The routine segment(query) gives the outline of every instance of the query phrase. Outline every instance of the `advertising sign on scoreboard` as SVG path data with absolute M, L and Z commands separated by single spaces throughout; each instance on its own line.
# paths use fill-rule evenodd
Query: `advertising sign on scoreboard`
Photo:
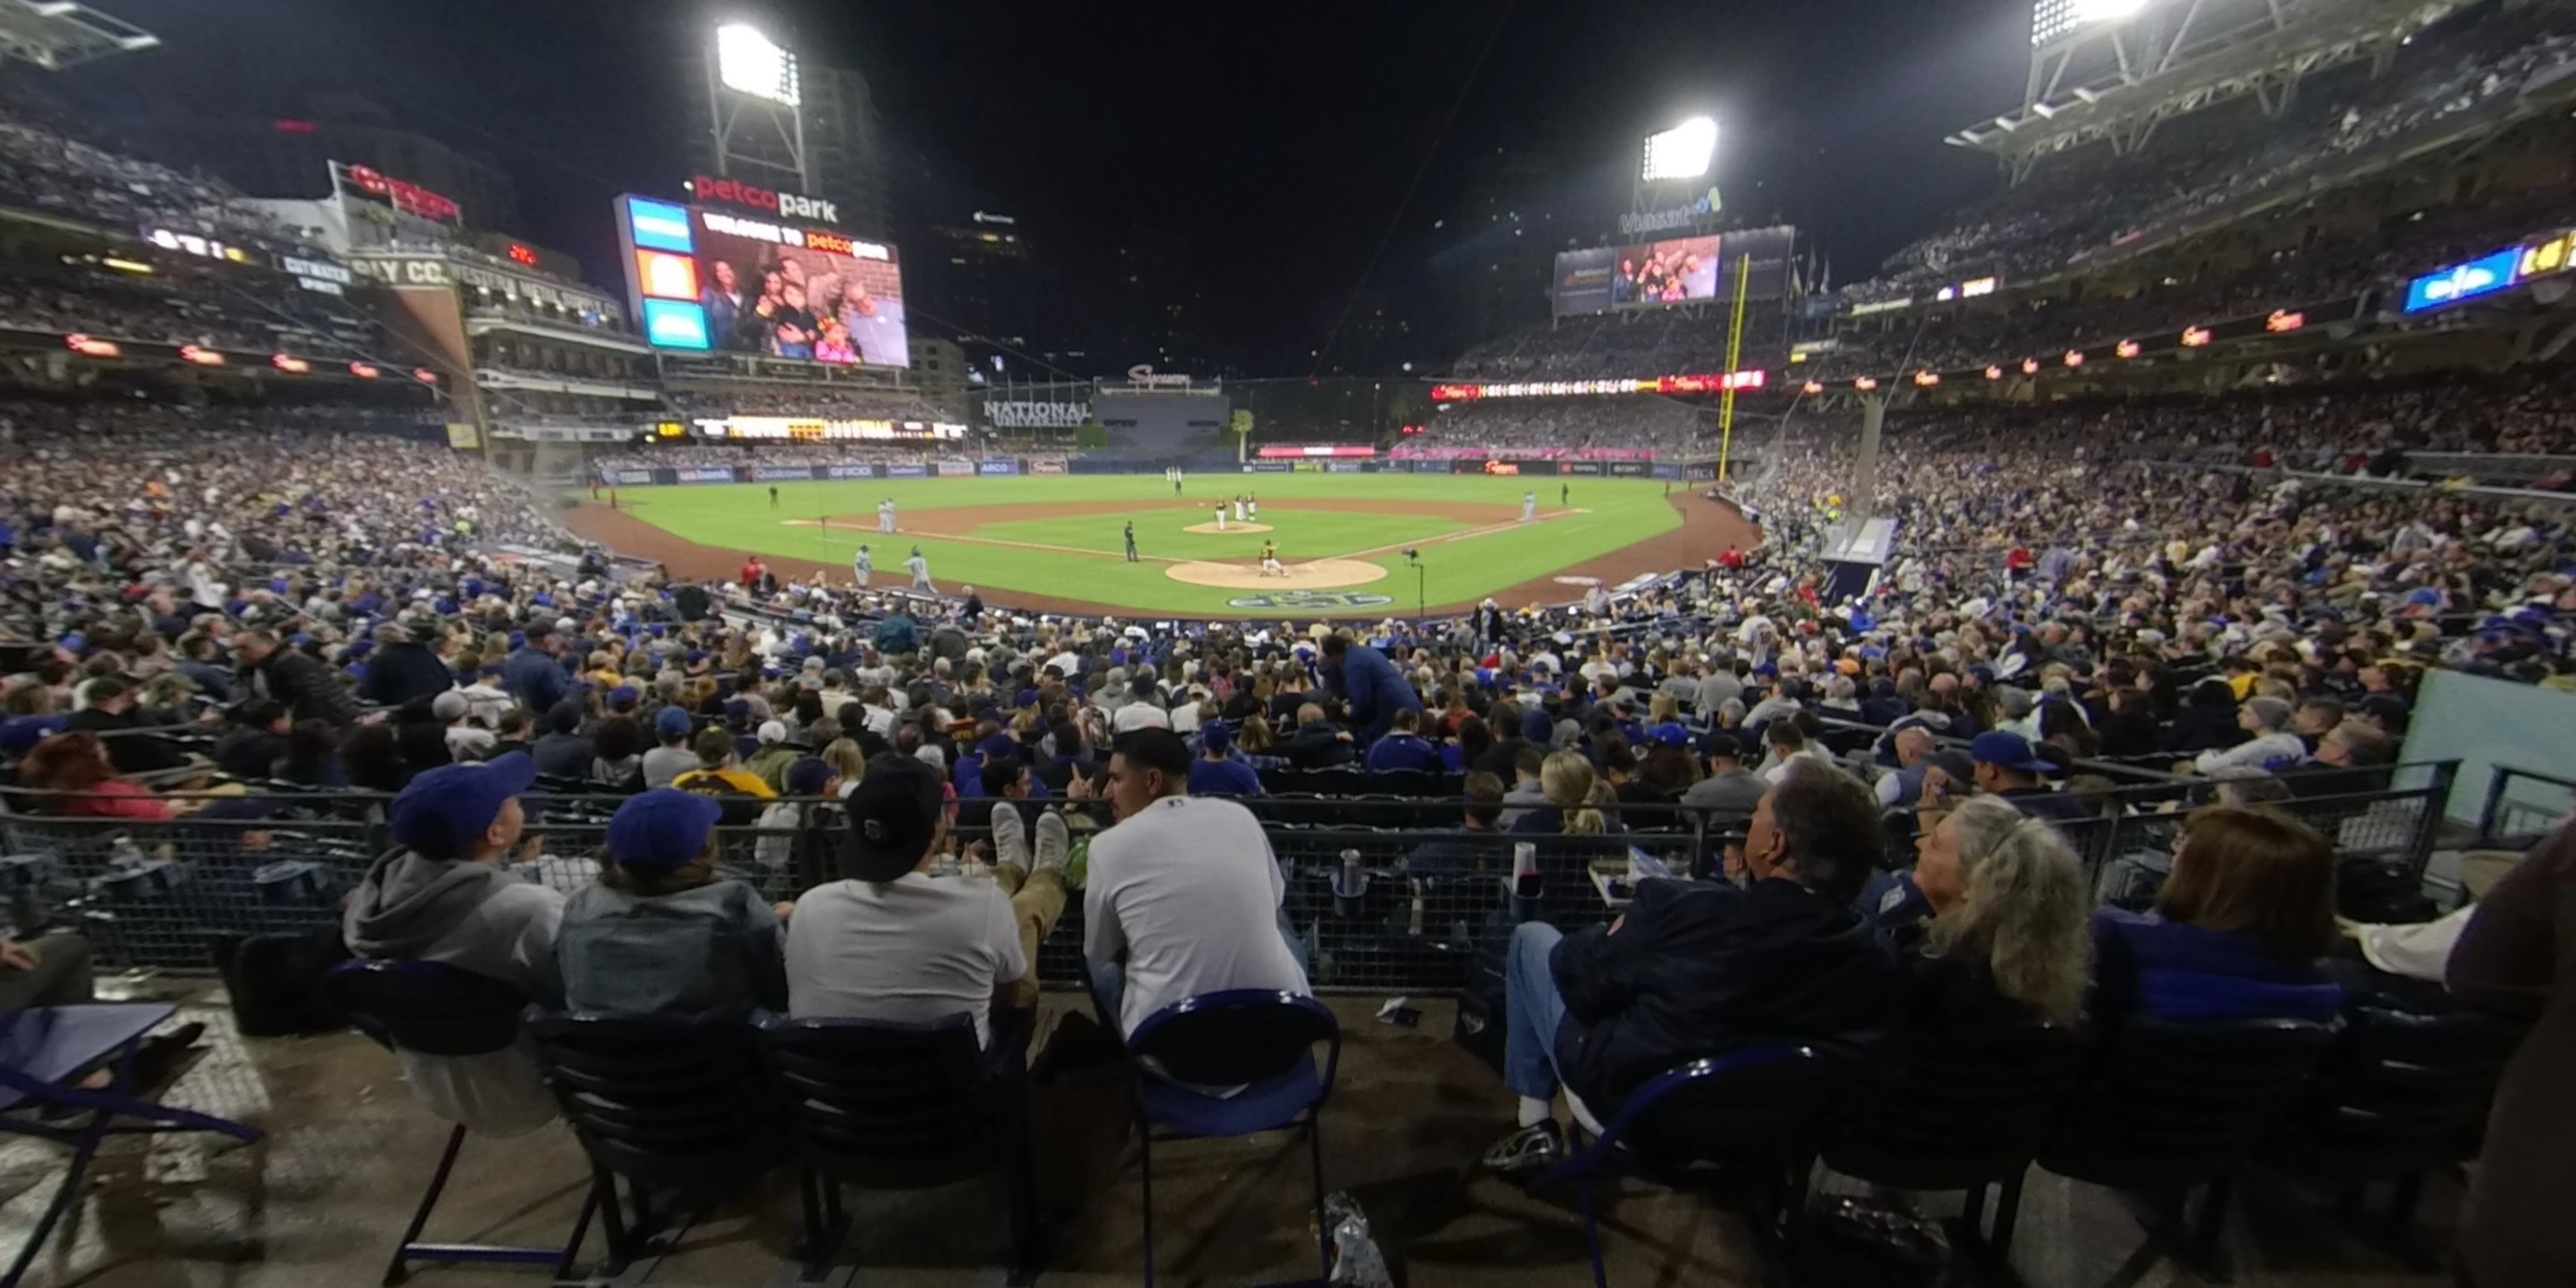
M 627 195 L 617 202 L 617 218 L 632 301 L 650 344 L 665 349 L 743 353 L 837 365 L 909 366 L 909 346 L 899 260 L 894 246 L 762 213 L 746 214 Z M 815 203 L 781 197 L 778 207 L 811 214 Z

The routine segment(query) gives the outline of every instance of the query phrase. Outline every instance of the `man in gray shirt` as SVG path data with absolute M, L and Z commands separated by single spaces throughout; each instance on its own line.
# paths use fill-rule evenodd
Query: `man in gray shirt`
M 1715 731 L 1701 738 L 1700 749 L 1711 775 L 1688 789 L 1679 800 L 1683 806 L 1712 811 L 1712 822 L 1728 822 L 1750 818 L 1770 785 L 1763 778 L 1746 770 L 1741 763 L 1741 745 L 1733 734 Z
M 678 707 L 664 707 L 656 717 L 655 727 L 659 745 L 645 752 L 641 760 L 641 771 L 647 789 L 670 787 L 677 776 L 698 768 L 697 757 L 689 745 L 693 724 L 688 712 Z
M 1740 678 L 1734 673 L 1731 663 L 1723 659 L 1717 659 L 1702 665 L 1693 710 L 1702 720 L 1713 720 L 1719 707 L 1726 701 L 1740 698 L 1744 687 Z

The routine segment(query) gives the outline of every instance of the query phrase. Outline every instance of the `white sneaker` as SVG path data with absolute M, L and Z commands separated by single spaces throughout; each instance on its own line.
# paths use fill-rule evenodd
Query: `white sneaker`
M 1028 849 L 1028 839 L 1018 810 L 1010 803 L 997 801 L 991 808 L 991 825 L 993 852 L 997 865 L 1012 865 L 1025 874 L 1031 870 Z
M 1070 839 L 1068 827 L 1061 813 L 1047 812 L 1040 815 L 1036 825 L 1036 859 L 1033 871 L 1063 873 L 1070 856 Z

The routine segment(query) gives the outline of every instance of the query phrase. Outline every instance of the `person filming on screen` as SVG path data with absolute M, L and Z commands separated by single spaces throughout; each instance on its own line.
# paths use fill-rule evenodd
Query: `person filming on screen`
M 710 260 L 712 281 L 701 293 L 701 303 L 708 316 L 709 335 L 719 337 L 728 336 L 737 328 L 744 302 L 737 271 L 730 262 L 722 260 Z
M 782 284 L 780 305 L 773 316 L 776 343 L 774 351 L 778 357 L 809 360 L 815 357 L 814 348 L 815 324 L 813 314 L 807 309 L 804 286 L 790 280 Z
M 836 313 L 858 351 L 860 361 L 872 365 L 909 366 L 908 344 L 901 301 L 880 299 L 871 294 L 855 274 L 842 283 Z

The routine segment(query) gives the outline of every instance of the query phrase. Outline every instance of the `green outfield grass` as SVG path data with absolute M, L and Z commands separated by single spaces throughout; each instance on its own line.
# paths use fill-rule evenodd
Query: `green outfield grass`
M 943 591 L 967 584 L 1168 613 L 1261 615 L 1297 605 L 1229 603 L 1260 592 L 1188 585 L 1165 576 L 1166 560 L 1250 559 L 1269 538 L 1287 561 L 1354 556 L 1390 569 L 1389 577 L 1333 594 L 1387 597 L 1389 607 L 1415 602 L 1415 579 L 1399 550 L 1408 543 L 1422 544 L 1426 600 L 1433 605 L 1468 601 L 1638 543 L 1680 525 L 1659 481 L 1593 478 L 1314 474 L 1191 475 L 1179 499 L 1161 476 L 1070 476 L 793 482 L 778 484 L 779 504 L 771 508 L 767 483 L 629 488 L 619 494 L 625 511 L 688 540 L 725 549 L 821 561 L 845 569 L 861 541 L 872 545 L 879 586 L 902 579 L 902 560 L 917 543 Z M 1269 534 L 1193 534 L 1183 529 L 1210 521 L 1214 502 L 1242 490 L 1257 495 Z M 1324 509 L 1302 504 L 1331 499 L 1385 505 L 1409 501 L 1494 507 L 1489 517 Z M 1560 486 L 1571 487 L 1567 505 L 1582 511 L 1527 525 L 1514 523 L 1523 493 L 1537 492 L 1542 512 L 1558 510 Z M 1013 507 L 1114 503 L 1114 510 L 1076 516 L 996 514 Z M 895 499 L 903 532 L 888 539 L 872 531 L 877 501 Z M 1132 519 L 1146 563 L 1128 564 L 1120 556 L 1122 526 Z M 814 526 L 823 517 L 866 523 L 868 532 Z M 1352 602 L 1348 611 L 1366 612 L 1379 605 Z

